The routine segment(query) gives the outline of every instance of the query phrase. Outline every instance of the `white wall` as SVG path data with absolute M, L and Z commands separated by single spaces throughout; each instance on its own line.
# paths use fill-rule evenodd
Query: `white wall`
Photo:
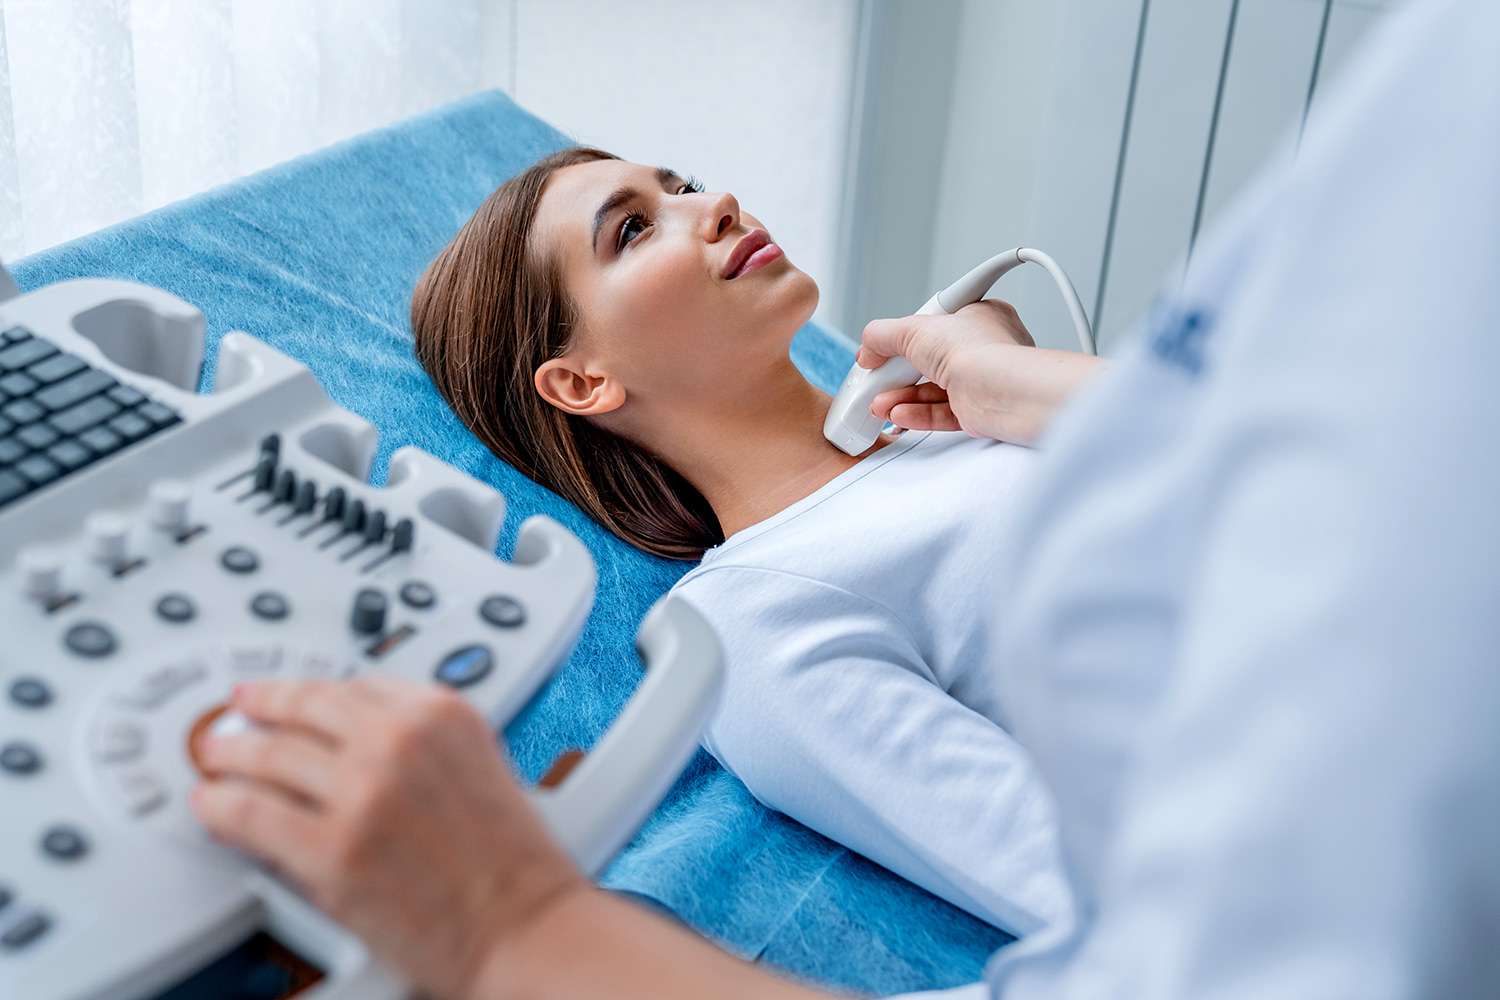
M 885 9 L 886 49 L 907 45 L 908 22 L 919 16 L 957 22 L 952 32 L 929 31 L 916 43 L 931 69 L 917 99 L 862 106 L 879 120 L 862 125 L 863 135 L 885 135 L 885 145 L 864 143 L 852 150 L 894 209 L 886 214 L 876 203 L 850 216 L 846 242 L 862 248 L 871 282 L 850 281 L 839 322 L 855 335 L 868 318 L 910 312 L 931 293 L 985 257 L 1016 244 L 1034 244 L 1055 255 L 1075 280 L 1107 353 L 1175 273 L 1192 244 L 1288 134 L 1293 140 L 1306 108 L 1355 51 L 1366 31 L 1401 0 L 950 0 L 914 9 L 891 0 L 871 0 Z M 992 293 L 1014 301 L 1040 344 L 1072 347 L 1072 331 L 1053 285 L 1039 269 L 1023 267 Z M 889 87 L 907 91 L 898 69 L 888 71 Z M 934 159 L 900 138 L 915 135 L 919 149 L 942 149 Z M 910 206 L 921 206 L 931 217 L 914 219 Z

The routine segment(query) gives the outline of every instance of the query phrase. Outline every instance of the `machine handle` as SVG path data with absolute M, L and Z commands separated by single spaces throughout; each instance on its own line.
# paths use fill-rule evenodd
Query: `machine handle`
M 709 624 L 689 604 L 668 594 L 651 607 L 636 636 L 636 646 L 646 666 L 645 677 L 622 712 L 591 752 L 554 787 L 533 789 L 531 796 L 550 832 L 586 874 L 596 876 L 633 835 L 671 785 L 696 749 L 698 736 L 716 706 L 723 679 L 723 649 Z

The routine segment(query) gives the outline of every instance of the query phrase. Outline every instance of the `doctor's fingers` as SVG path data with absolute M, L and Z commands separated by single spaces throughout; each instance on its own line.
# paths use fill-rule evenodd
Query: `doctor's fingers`
M 194 814 L 215 839 L 268 862 L 304 887 L 313 884 L 324 864 L 311 847 L 320 843 L 321 825 L 317 814 L 273 787 L 252 782 L 224 780 L 203 782 L 193 789 L 189 801 Z
M 911 430 L 960 430 L 960 424 L 951 407 L 947 392 L 933 383 L 920 383 L 913 386 L 881 393 L 872 401 L 871 412 L 879 418 Z
M 238 733 L 206 737 L 199 746 L 198 761 L 211 781 L 229 778 L 247 779 L 272 786 L 298 799 L 318 807 L 326 805 L 339 790 L 338 759 L 334 751 L 301 731 L 290 729 L 264 730 L 252 729 Z
M 299 728 L 332 745 L 339 745 L 363 729 L 375 705 L 374 699 L 355 682 L 288 680 L 263 680 L 235 685 L 230 705 L 255 722 L 277 726 Z

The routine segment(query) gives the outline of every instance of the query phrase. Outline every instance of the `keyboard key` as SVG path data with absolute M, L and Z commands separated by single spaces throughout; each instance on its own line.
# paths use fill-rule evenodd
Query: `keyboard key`
M 154 401 L 146 404 L 134 411 L 156 428 L 162 428 L 178 422 L 179 418 L 177 414 L 163 404 Z
M 103 456 L 119 449 L 126 443 L 122 437 L 106 427 L 100 426 L 91 429 L 78 436 L 78 440 L 87 447 L 97 456 Z
M 96 396 L 53 415 L 48 421 L 55 430 L 65 435 L 72 436 L 119 413 L 120 406 L 105 396 Z
M 128 411 L 108 421 L 108 426 L 127 440 L 134 441 L 151 433 L 153 429 L 148 422 L 133 412 Z
M 93 461 L 95 457 L 91 451 L 76 441 L 65 440 L 47 449 L 46 455 L 69 472 Z
M 30 399 L 20 399 L 7 404 L 0 410 L 0 414 L 17 424 L 25 424 L 33 422 L 45 415 L 45 411 L 37 403 Z
M 0 469 L 0 504 L 4 504 L 25 494 L 31 489 L 30 485 L 24 478 L 12 471 Z
M 0 389 L 13 398 L 28 396 L 39 387 L 39 382 L 24 372 L 13 372 L 0 378 Z
M 0 438 L 0 465 L 11 465 L 30 450 L 24 444 L 12 437 Z
M 82 359 L 74 355 L 63 352 L 32 365 L 26 370 L 26 374 L 44 384 L 48 384 L 77 373 L 88 366 Z
M 31 448 L 39 450 L 48 447 L 59 439 L 59 434 L 44 423 L 37 423 L 22 428 L 14 437 Z
M 29 338 L 0 349 L 0 371 L 17 371 L 58 352 L 49 342 L 39 338 Z
M 8 344 L 17 342 L 27 339 L 31 337 L 31 333 L 23 327 L 16 326 L 6 330 L 0 334 L 0 343 Z
M 15 464 L 14 469 L 33 486 L 43 485 L 55 479 L 62 474 L 62 469 L 55 463 L 43 455 L 33 454 Z
M 35 394 L 32 398 L 41 405 L 52 411 L 65 409 L 118 383 L 112 377 L 103 371 L 90 369 L 79 373 L 53 385 Z
M 129 408 L 144 402 L 147 398 L 143 393 L 131 386 L 123 384 L 119 384 L 108 390 L 107 395 L 122 407 Z
M 8 435 L 15 429 L 15 424 L 4 417 L 0 417 L 0 437 Z

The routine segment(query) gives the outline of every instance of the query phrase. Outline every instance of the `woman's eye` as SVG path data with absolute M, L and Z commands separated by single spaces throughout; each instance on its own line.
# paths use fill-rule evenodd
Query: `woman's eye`
M 623 222 L 620 231 L 617 249 L 622 249 L 632 241 L 625 237 L 633 226 L 638 226 L 640 231 L 644 231 L 645 218 L 639 213 L 630 213 Z

